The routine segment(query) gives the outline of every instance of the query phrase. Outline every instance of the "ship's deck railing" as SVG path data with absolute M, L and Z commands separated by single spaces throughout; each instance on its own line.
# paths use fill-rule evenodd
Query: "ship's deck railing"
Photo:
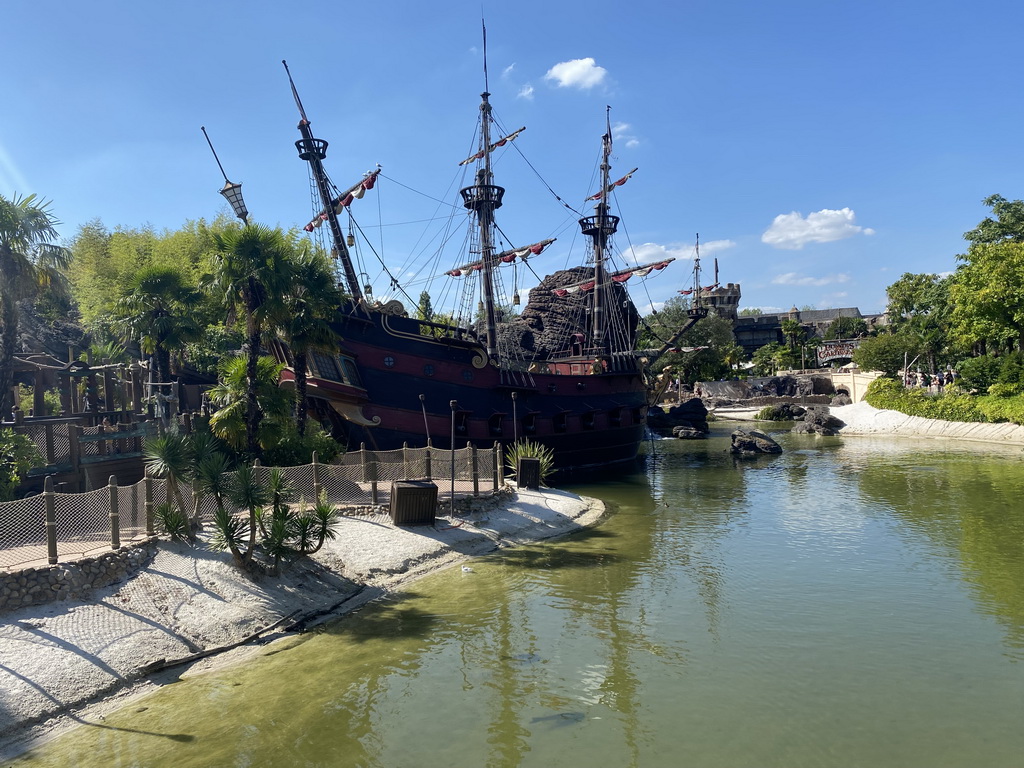
M 0 504 L 0 570 L 13 570 L 99 554 L 155 535 L 154 509 L 165 502 L 183 505 L 187 514 L 197 517 L 200 524 L 211 521 L 217 508 L 215 497 L 196 493 L 188 483 L 179 483 L 177 496 L 166 479 L 147 477 L 132 485 L 118 486 L 113 476 L 107 486 L 83 493 L 54 493 L 52 479 L 47 477 L 42 494 Z M 439 507 L 453 503 L 457 498 L 495 493 L 504 483 L 499 442 L 490 450 L 470 446 L 452 451 L 435 448 L 407 448 L 389 451 L 358 450 L 344 454 L 333 464 L 314 462 L 304 465 L 278 468 L 292 492 L 289 502 L 294 505 L 311 505 L 322 496 L 344 516 L 383 512 L 390 504 L 391 482 L 406 480 L 432 480 L 437 484 Z M 273 468 L 255 464 L 258 481 L 268 483 Z M 247 513 L 246 509 L 227 507 L 237 514 Z

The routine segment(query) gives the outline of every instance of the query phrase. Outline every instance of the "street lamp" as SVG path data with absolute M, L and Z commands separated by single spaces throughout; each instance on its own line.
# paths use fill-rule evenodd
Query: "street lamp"
M 241 191 L 242 183 L 235 184 L 228 179 L 205 128 L 201 125 L 201 130 L 206 138 L 211 150 L 220 169 L 225 181 L 225 186 L 219 191 L 230 204 L 235 215 L 247 225 L 249 215 L 244 202 Z

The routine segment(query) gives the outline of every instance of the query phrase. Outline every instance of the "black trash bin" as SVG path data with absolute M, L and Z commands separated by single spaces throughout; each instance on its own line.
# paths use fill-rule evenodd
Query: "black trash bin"
M 539 458 L 528 458 L 524 457 L 519 459 L 517 469 L 516 482 L 518 487 L 535 490 L 539 489 L 541 478 L 540 467 L 541 463 Z
M 437 485 L 429 481 L 393 481 L 391 485 L 390 514 L 393 523 L 397 525 L 431 525 L 435 523 L 438 493 Z

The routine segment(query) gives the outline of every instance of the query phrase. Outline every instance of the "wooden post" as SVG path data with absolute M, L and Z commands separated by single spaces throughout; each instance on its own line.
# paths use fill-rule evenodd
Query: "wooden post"
M 504 485 L 504 476 L 503 453 L 501 442 L 495 442 L 496 454 L 496 463 L 495 461 L 497 484 L 496 489 Z
M 432 474 L 432 440 L 428 437 L 425 452 L 425 471 L 426 479 L 429 480 L 433 479 Z
M 54 425 L 51 423 L 44 424 L 44 446 L 45 454 L 44 459 L 49 464 L 55 463 Z
M 404 442 L 402 447 L 403 469 L 402 479 L 405 480 L 411 479 L 410 476 L 409 448 L 407 442 Z
M 469 442 L 468 447 L 470 451 L 471 463 L 471 471 L 473 486 L 473 496 L 479 496 L 479 472 L 478 455 L 476 446 Z
M 47 546 L 47 558 L 50 565 L 56 564 L 58 560 L 55 515 L 55 503 L 52 476 L 47 475 L 44 480 L 44 489 L 45 527 Z
M 499 474 L 500 452 L 499 444 L 496 441 L 492 449 L 492 483 L 493 485 L 492 490 L 496 491 L 500 488 L 499 481 Z
M 133 362 L 131 368 L 131 394 L 132 410 L 137 413 L 142 413 L 143 409 L 142 403 L 143 395 L 142 368 L 137 362 Z
M 155 522 L 153 492 L 153 482 L 152 477 L 147 474 L 144 478 L 145 510 L 147 534 L 151 536 L 155 535 Z
M 72 471 L 76 476 L 77 488 L 81 488 L 80 465 L 80 458 L 81 452 L 80 439 L 82 428 L 77 424 L 68 424 L 70 460 Z
M 108 449 L 107 441 L 105 439 L 101 439 L 98 443 L 98 453 L 102 456 L 107 455 Z M 98 433 L 101 438 L 106 432 L 108 428 L 101 424 L 98 427 Z
M 110 515 L 111 547 L 113 551 L 120 548 L 120 535 L 119 526 L 117 480 L 114 475 L 110 475 L 108 480 Z
M 362 481 L 367 483 L 370 479 L 369 474 L 367 469 L 366 450 L 365 442 L 360 444 L 360 463 L 362 475 Z
M 321 492 L 320 479 L 320 473 L 318 459 L 318 455 L 315 450 L 312 455 L 312 467 L 313 481 L 314 505 L 319 502 Z
M 33 376 L 33 416 L 38 417 L 46 416 L 44 394 L 45 396 L 45 379 L 43 375 L 43 370 L 37 368 Z
M 109 368 L 109 359 L 105 358 L 103 361 L 104 368 L 103 373 L 103 399 L 106 411 L 114 411 L 116 407 L 114 392 L 113 370 Z

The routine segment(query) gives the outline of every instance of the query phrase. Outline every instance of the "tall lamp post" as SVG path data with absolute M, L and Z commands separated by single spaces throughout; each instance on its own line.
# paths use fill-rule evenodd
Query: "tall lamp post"
M 204 126 L 201 126 L 201 130 L 206 138 L 217 163 L 225 180 L 225 186 L 219 191 L 230 204 L 235 215 L 247 226 L 249 214 L 244 203 L 241 191 L 242 183 L 235 184 L 228 179 Z
M 450 401 L 451 415 L 451 432 L 450 455 L 450 470 L 451 514 L 454 518 L 455 510 L 455 418 L 458 407 L 458 402 L 454 399 Z

